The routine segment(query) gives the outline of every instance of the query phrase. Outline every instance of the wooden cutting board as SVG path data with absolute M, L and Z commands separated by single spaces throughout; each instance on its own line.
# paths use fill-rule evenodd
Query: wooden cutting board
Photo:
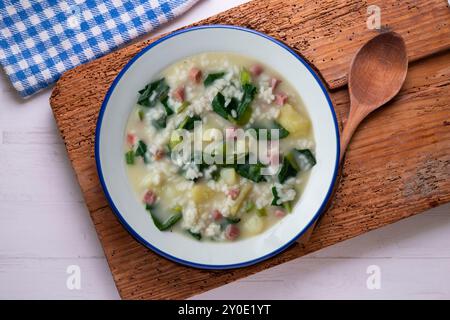
M 331 206 L 319 223 L 306 247 L 296 244 L 278 256 L 254 266 L 230 271 L 208 271 L 194 269 L 178 265 L 158 256 L 135 241 L 120 224 L 110 209 L 101 189 L 95 166 L 94 153 L 94 134 L 98 112 L 107 89 L 124 64 L 150 41 L 144 41 L 124 48 L 102 58 L 69 71 L 57 82 L 50 101 L 57 122 L 120 294 L 124 299 L 163 298 L 186 298 L 333 244 L 450 201 L 450 51 L 442 52 L 450 47 L 450 13 L 445 0 L 401 1 L 377 1 L 381 9 L 381 21 L 385 28 L 393 29 L 405 37 L 410 58 L 419 61 L 411 65 L 405 86 L 395 100 L 379 112 L 375 112 L 361 126 L 349 148 L 341 181 Z M 198 24 L 218 23 L 242 25 L 267 33 L 287 43 L 308 59 L 321 74 L 330 88 L 340 88 L 346 81 L 346 69 L 356 49 L 377 32 L 366 29 L 367 1 L 325 1 L 275 0 L 251 2 L 203 21 Z M 348 112 L 348 96 L 345 88 L 330 93 L 340 122 Z

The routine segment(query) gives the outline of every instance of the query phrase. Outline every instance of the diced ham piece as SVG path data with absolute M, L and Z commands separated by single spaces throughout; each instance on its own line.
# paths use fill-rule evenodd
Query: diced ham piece
M 284 211 L 280 209 L 278 209 L 275 211 L 275 215 L 277 218 L 281 218 L 285 216 L 286 215 Z
M 237 138 L 237 130 L 239 130 L 235 127 L 230 127 L 225 129 L 225 134 L 226 140 L 232 140 Z
M 251 76 L 258 77 L 264 70 L 262 66 L 258 64 L 257 64 L 250 66 L 250 73 L 253 75 Z
M 280 162 L 280 158 L 279 149 L 277 148 L 270 148 L 268 154 L 269 152 L 269 164 L 272 165 L 278 165 Z
M 143 200 L 144 204 L 151 205 L 153 205 L 156 201 L 157 197 L 155 193 L 153 191 L 149 190 L 145 193 Z
M 201 82 L 202 78 L 202 71 L 198 68 L 195 67 L 191 69 L 189 73 L 189 78 L 193 83 L 198 84 Z
M 128 133 L 127 136 L 127 142 L 130 146 L 134 146 L 137 142 L 137 140 L 138 140 L 136 135 L 132 133 Z
M 232 241 L 239 237 L 240 233 L 240 229 L 234 224 L 230 224 L 226 227 L 225 232 L 225 236 L 227 239 Z
M 172 95 L 173 99 L 179 102 L 184 102 L 185 96 L 185 90 L 184 86 L 181 86 L 174 90 Z
M 223 217 L 222 213 L 218 210 L 216 208 L 212 213 L 212 217 L 214 221 L 218 221 L 222 219 Z
M 162 157 L 163 159 L 165 155 L 165 151 L 162 149 L 157 149 L 155 152 L 154 157 L 156 161 L 157 159 L 157 161 L 162 159 Z
M 271 81 L 271 86 L 273 92 L 282 81 L 281 80 L 276 78 L 272 78 Z
M 240 193 L 240 189 L 236 188 L 234 188 L 229 190 L 228 190 L 227 194 L 232 200 L 236 200 L 238 197 Z
M 287 94 L 283 92 L 280 92 L 275 95 L 275 103 L 280 106 L 282 106 L 287 102 L 288 98 Z

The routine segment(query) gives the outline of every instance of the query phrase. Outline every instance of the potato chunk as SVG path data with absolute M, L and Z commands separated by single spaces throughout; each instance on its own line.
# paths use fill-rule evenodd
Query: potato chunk
M 285 128 L 289 131 L 292 136 L 303 136 L 308 134 L 310 129 L 310 124 L 309 120 L 301 115 L 292 105 L 286 104 L 281 109 L 280 114 L 278 118 L 278 122 Z
M 201 203 L 206 201 L 209 199 L 214 196 L 214 191 L 210 189 L 207 185 L 203 184 L 195 184 L 191 190 L 192 196 L 193 201 L 197 204 L 201 204 Z
M 223 168 L 220 172 L 220 176 L 223 181 L 224 182 L 228 185 L 233 185 L 237 183 L 237 177 L 236 172 L 234 168 Z
M 260 233 L 264 230 L 265 219 L 255 214 L 254 213 L 251 217 L 242 224 L 242 232 L 247 234 L 250 235 L 255 235 Z

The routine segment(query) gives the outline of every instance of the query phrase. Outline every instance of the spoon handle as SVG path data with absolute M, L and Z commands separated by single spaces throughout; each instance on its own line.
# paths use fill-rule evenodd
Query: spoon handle
M 343 133 L 342 131 L 340 142 L 340 162 L 341 162 L 351 139 L 357 128 L 362 121 L 367 115 L 367 113 L 364 107 L 356 102 L 352 102 L 351 104 L 349 116 L 344 126 Z

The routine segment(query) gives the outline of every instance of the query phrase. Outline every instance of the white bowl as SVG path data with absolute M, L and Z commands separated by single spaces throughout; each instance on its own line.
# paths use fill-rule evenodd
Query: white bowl
M 336 179 L 339 155 L 339 136 L 336 118 L 330 99 L 321 81 L 304 60 L 282 43 L 266 35 L 251 30 L 233 26 L 214 25 L 181 30 L 158 40 L 145 48 L 124 67 L 112 84 L 102 105 L 97 123 L 95 153 L 99 177 L 106 196 L 113 210 L 123 225 L 138 241 L 159 254 L 173 261 L 193 267 L 212 269 L 226 269 L 247 266 L 269 258 L 281 252 L 289 246 L 308 229 L 319 216 L 328 201 Z M 302 98 L 312 122 L 316 147 L 317 165 L 313 167 L 307 186 L 292 212 L 275 225 L 259 235 L 235 242 L 218 243 L 214 242 L 200 242 L 175 232 L 161 232 L 157 230 L 148 214 L 136 197 L 126 175 L 123 146 L 124 132 L 129 115 L 136 102 L 137 97 L 136 92 L 148 83 L 165 68 L 179 60 L 200 53 L 209 51 L 232 52 L 250 57 L 265 63 L 282 74 L 294 87 Z

